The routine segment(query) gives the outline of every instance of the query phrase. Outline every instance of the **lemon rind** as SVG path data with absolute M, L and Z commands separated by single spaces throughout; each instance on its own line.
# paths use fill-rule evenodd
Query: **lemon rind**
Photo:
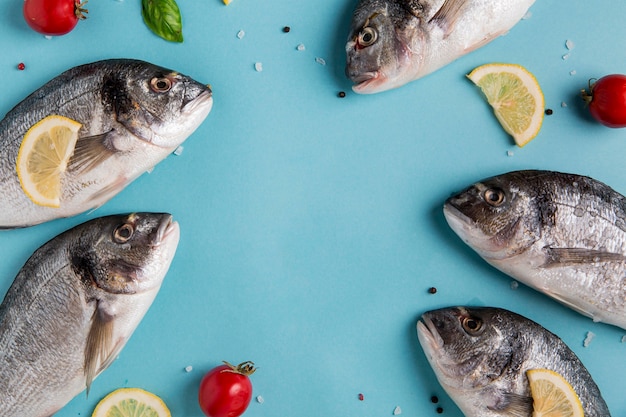
M 516 133 L 499 114 L 493 103 L 489 102 L 493 109 L 497 119 L 500 124 L 508 134 L 512 136 L 515 142 L 519 147 L 523 147 L 536 137 L 541 129 L 543 122 L 545 103 L 545 98 L 542 90 L 536 78 L 532 73 L 522 66 L 518 64 L 502 63 L 492 63 L 479 66 L 470 72 L 467 76 L 471 81 L 482 89 L 480 82 L 485 75 L 503 72 L 512 74 L 522 80 L 523 85 L 527 88 L 532 97 L 536 100 L 536 111 L 531 115 L 530 126 L 521 133 Z M 535 87 L 530 89 L 529 84 Z
M 171 417 L 171 413 L 164 401 L 160 397 L 155 394 L 140 388 L 119 388 L 106 395 L 96 406 L 92 414 L 92 417 L 106 417 L 109 410 L 114 406 L 125 400 L 133 399 L 145 403 L 153 409 L 156 410 L 160 417 Z
M 550 369 L 531 369 L 526 371 L 526 374 L 530 385 L 532 388 L 533 383 L 541 380 L 545 380 L 549 382 L 562 392 L 568 400 L 568 402 L 571 406 L 574 413 L 572 417 L 584 417 L 584 410 L 582 404 L 578 395 L 569 382 L 560 374 Z M 533 410 L 533 417 L 540 417 L 543 415 L 541 410 Z
M 60 208 L 60 196 L 51 199 L 39 193 L 36 193 L 36 186 L 29 186 L 32 182 L 28 176 L 25 166 L 27 162 L 22 159 L 31 153 L 35 145 L 39 136 L 38 134 L 29 141 L 30 136 L 40 130 L 45 124 L 52 123 L 56 119 L 57 125 L 62 125 L 69 128 L 76 136 L 70 151 L 65 153 L 65 158 L 60 162 L 61 172 L 63 172 L 71 155 L 77 139 L 77 133 L 80 129 L 82 124 L 72 119 L 62 116 L 53 114 L 42 119 L 29 128 L 25 134 L 19 148 L 16 160 L 16 172 L 22 189 L 26 196 L 34 203 L 40 206 L 55 208 Z

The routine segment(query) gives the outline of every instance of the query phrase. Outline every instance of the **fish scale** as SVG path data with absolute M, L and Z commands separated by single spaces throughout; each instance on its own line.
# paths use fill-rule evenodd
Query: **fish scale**
M 209 114 L 213 101 L 210 88 L 180 73 L 147 62 L 130 59 L 111 59 L 74 67 L 54 78 L 20 102 L 0 122 L 0 193 L 3 197 L 0 201 L 0 229 L 24 227 L 59 218 L 72 216 L 100 206 L 118 193 L 137 177 L 151 169 L 175 150 L 196 130 Z M 17 157 L 24 136 L 34 124 L 51 115 L 63 116 L 82 124 L 73 154 L 68 162 L 68 169 L 60 175 L 61 188 L 60 207 L 45 207 L 30 199 L 22 188 L 16 169 Z M 170 89 L 161 91 L 154 86 L 159 79 L 170 84 Z
M 509 31 L 527 12 L 535 0 L 361 0 L 355 8 L 345 49 L 347 61 L 345 71 L 348 78 L 354 83 L 353 90 L 358 93 L 369 94 L 396 88 L 423 77 L 486 44 Z
M 130 215 L 117 215 L 98 218 L 73 228 L 51 240 L 35 251 L 16 276 L 0 307 L 0 416 L 49 417 L 82 391 L 88 390 L 94 378 L 111 364 L 144 316 L 158 292 L 175 253 L 179 238 L 179 226 L 168 213 L 138 213 Z M 132 231 L 129 237 L 117 233 L 122 227 Z
M 615 325 L 626 329 L 626 231 L 620 226 L 626 215 L 625 198 L 606 184 L 585 176 L 547 171 L 527 170 L 508 173 L 481 181 L 447 200 L 444 205 L 444 214 L 451 228 L 473 249 L 490 264 L 516 279 L 544 293 L 593 320 Z M 489 193 L 501 193 L 503 201 L 491 205 L 485 196 Z
M 417 336 L 426 356 L 441 385 L 467 417 L 531 417 L 533 413 L 533 401 L 526 372 L 533 369 L 549 369 L 559 374 L 570 384 L 581 401 L 585 417 L 610 417 L 610 413 L 597 385 L 588 371 L 578 357 L 559 337 L 532 320 L 504 309 L 489 307 L 449 307 L 425 312 L 417 325 Z M 470 320 L 475 326 L 467 326 Z

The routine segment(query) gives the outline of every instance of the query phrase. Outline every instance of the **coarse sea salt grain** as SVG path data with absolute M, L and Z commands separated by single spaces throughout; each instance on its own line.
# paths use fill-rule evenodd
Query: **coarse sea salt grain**
M 245 35 L 245 31 L 243 30 L 239 30 L 236 35 L 238 39 L 242 39 Z
M 261 404 L 264 403 L 264 398 L 260 395 L 259 394 L 256 398 L 256 401 Z
M 517 290 L 519 287 L 519 283 L 516 281 L 512 281 L 510 284 L 510 288 L 514 290 Z
M 46 38 L 44 39 L 51 40 L 52 38 L 52 36 L 48 35 L 43 36 Z
M 176 148 L 173 153 L 174 155 L 179 156 L 183 153 L 184 147 L 181 145 Z
M 315 60 L 318 64 L 322 65 L 326 65 L 326 61 L 322 58 L 320 57 L 316 57 Z
M 532 13 L 531 11 L 527 11 L 525 15 L 522 18 L 522 20 L 526 20 L 531 18 L 532 17 Z
M 585 338 L 583 342 L 583 347 L 588 347 L 591 342 L 595 336 L 594 332 L 588 331 Z
M 565 60 L 569 59 L 570 55 L 571 54 L 567 53 L 563 55 L 562 54 L 562 59 Z
M 301 43 L 302 44 L 298 44 L 296 48 L 299 51 L 304 51 L 306 49 L 305 45 Z
M 514 152 L 510 150 L 508 150 L 506 154 L 507 154 L 508 157 L 512 157 L 514 154 Z
M 568 50 L 572 50 L 573 49 L 575 45 L 573 41 L 568 39 L 567 41 L 566 39 L 565 45 Z
M 190 372 L 194 369 L 193 368 L 190 364 L 189 366 L 187 366 L 184 368 L 185 372 L 189 373 Z
M 258 72 L 264 71 L 263 70 L 263 64 L 260 62 L 256 62 L 254 65 L 254 69 Z
M 576 70 L 572 70 L 568 73 L 573 76 L 574 75 L 576 74 Z
M 567 103 L 563 101 L 562 103 L 561 101 L 561 107 L 563 108 L 567 107 Z
M 621 339 L 622 344 L 623 343 L 626 343 L 626 335 L 624 335 Z
M 400 415 L 402 412 L 401 408 L 398 406 L 396 406 L 393 411 L 393 415 Z

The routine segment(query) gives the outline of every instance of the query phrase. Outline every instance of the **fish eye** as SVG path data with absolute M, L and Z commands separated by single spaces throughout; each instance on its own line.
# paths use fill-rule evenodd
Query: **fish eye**
M 370 46 L 376 42 L 378 37 L 378 32 L 374 28 L 370 27 L 364 27 L 360 32 L 358 36 L 358 45 L 365 47 Z
M 122 244 L 128 242 L 134 234 L 134 228 L 130 223 L 126 223 L 119 226 L 115 229 L 113 237 L 116 243 Z
M 172 81 L 169 79 L 165 77 L 154 77 L 150 82 L 150 86 L 152 90 L 158 93 L 162 93 L 166 92 L 170 90 L 172 86 Z
M 494 189 L 487 189 L 483 194 L 484 201 L 488 204 L 494 207 L 497 207 L 504 203 L 505 199 L 505 194 L 502 190 L 493 188 Z
M 471 334 L 475 334 L 481 330 L 482 328 L 482 320 L 472 317 L 463 317 L 461 323 L 463 328 L 466 332 Z

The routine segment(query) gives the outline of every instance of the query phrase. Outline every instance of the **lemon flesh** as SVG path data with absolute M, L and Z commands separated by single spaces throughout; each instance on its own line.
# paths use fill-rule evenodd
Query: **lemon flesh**
M 121 388 L 112 392 L 103 398 L 97 405 L 91 417 L 171 417 L 171 413 L 161 398 L 152 393 L 139 388 Z
M 43 206 L 58 208 L 60 204 L 62 175 L 66 170 L 68 162 L 73 153 L 81 124 L 64 116 L 52 115 L 43 119 L 31 127 L 25 134 L 19 149 L 16 164 L 16 170 L 23 191 L 34 203 Z
M 570 384 L 559 374 L 553 371 L 546 369 L 534 369 L 527 371 L 527 376 L 529 381 L 533 403 L 533 412 L 532 417 L 584 417 L 584 411 L 580 399 Z
M 536 137 L 542 125 L 544 114 L 544 98 L 543 93 L 535 77 L 522 66 L 513 64 L 501 64 L 495 63 L 480 66 L 474 69 L 467 77 L 481 89 L 493 109 L 498 120 L 506 132 L 511 135 L 518 146 L 522 147 Z

